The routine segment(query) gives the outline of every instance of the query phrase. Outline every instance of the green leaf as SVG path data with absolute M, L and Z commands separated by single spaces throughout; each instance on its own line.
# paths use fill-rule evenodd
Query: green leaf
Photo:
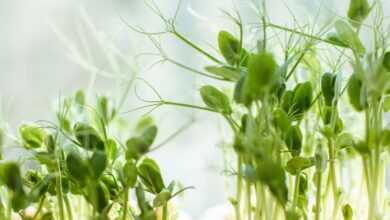
M 246 78 L 246 74 L 243 74 L 238 81 L 235 86 L 234 93 L 233 97 L 235 102 L 241 104 L 245 104 L 245 99 L 243 91 L 243 86 Z
M 332 32 L 327 34 L 326 39 L 329 41 L 333 44 L 337 46 L 344 47 L 348 47 L 348 44 L 347 44 L 341 40 L 337 34 L 337 33 Z
M 99 118 L 100 118 L 106 123 L 110 121 L 111 120 L 111 116 L 109 111 L 109 101 L 107 97 L 105 96 L 99 96 L 97 102 L 97 111 Z
M 292 110 L 291 110 L 293 115 L 301 116 L 302 114 L 310 109 L 313 97 L 313 89 L 311 83 L 312 82 L 307 82 L 303 83 L 298 83 L 294 90 L 294 96 L 292 102 Z
M 87 161 L 83 158 L 81 157 L 80 153 L 73 151 L 68 154 L 68 155 L 66 159 L 66 165 L 68 172 L 73 179 L 75 181 L 81 185 L 82 186 L 84 186 L 89 176 L 89 167 Z
M 205 69 L 208 72 L 217 76 L 223 77 L 224 79 L 235 82 L 239 80 L 240 78 L 240 73 L 235 69 L 231 67 L 223 66 L 206 66 Z
M 126 189 L 127 188 L 131 188 L 135 186 L 137 179 L 137 175 L 138 177 L 136 162 L 135 164 L 134 160 L 128 160 L 123 167 L 121 174 L 121 176 L 122 182 Z
M 315 161 L 314 158 L 308 158 L 297 156 L 298 157 L 294 157 L 287 162 L 286 169 L 290 174 L 294 175 L 298 175 L 302 170 L 306 169 L 315 165 Z
M 209 85 L 207 85 L 201 87 L 200 92 L 202 99 L 207 106 L 223 114 L 231 114 L 232 110 L 230 105 L 229 98 L 223 93 L 214 87 Z
M 390 96 L 385 96 L 383 99 L 383 109 L 385 112 L 389 112 L 390 110 Z
M 53 154 L 45 152 L 36 152 L 34 156 L 36 160 L 40 162 L 41 165 L 45 165 L 48 169 L 49 170 L 54 171 L 57 166 L 56 158 L 55 157 Z
M 364 21 L 369 14 L 370 12 L 370 6 L 367 0 L 350 0 L 350 3 L 348 11 L 348 17 L 353 21 L 352 24 L 358 26 L 360 26 L 361 22 Z
M 82 123 L 76 123 L 74 127 L 74 134 L 81 147 L 87 150 L 92 150 L 96 149 L 100 150 L 104 150 L 104 143 L 102 139 L 100 137 L 97 132 L 92 126 Z
M 26 193 L 25 194 L 24 190 L 19 190 L 13 193 L 11 200 L 12 209 L 16 212 L 20 212 L 19 211 L 28 207 L 29 203 Z
M 105 143 L 105 146 L 108 157 L 108 159 L 112 161 L 116 159 L 118 155 L 118 147 L 117 142 L 113 139 L 107 139 Z
M 335 91 L 336 75 L 334 75 L 330 73 L 326 73 L 322 76 L 321 81 L 321 88 L 322 94 L 324 98 L 325 104 L 329 106 L 332 106 L 332 103 L 335 96 Z
M 144 129 L 144 130 L 140 137 L 142 138 L 142 139 L 148 147 L 149 148 L 153 143 L 157 135 L 158 130 L 157 126 L 153 125 L 152 125 L 148 127 Z
M 221 53 L 227 62 L 231 65 L 235 65 L 240 59 L 240 42 L 231 34 L 226 31 L 220 31 L 218 35 L 218 41 L 219 49 Z
M 282 109 L 278 108 L 273 113 L 273 122 L 276 128 L 277 128 L 283 133 L 289 130 L 291 126 L 291 122 L 286 112 Z
M 24 147 L 28 149 L 37 148 L 42 147 L 44 143 L 46 138 L 46 134 L 44 130 L 41 128 L 35 125 L 30 125 L 24 124 L 26 125 L 22 125 L 19 129 L 19 132 L 22 139 L 23 145 Z
M 352 28 L 349 24 L 342 20 L 338 20 L 335 24 L 336 31 L 338 35 L 340 40 L 346 44 L 350 48 L 356 52 L 360 55 L 364 55 L 365 51 L 365 49 L 358 35 Z
M 158 193 L 153 201 L 153 206 L 156 207 L 156 208 L 167 204 L 167 202 L 171 199 L 172 195 L 170 191 L 166 189 L 164 189 L 159 193 Z
M 106 168 L 107 166 L 108 161 L 107 160 L 107 156 L 105 152 L 99 150 L 95 150 L 91 158 L 89 160 L 89 164 L 91 171 L 92 174 L 95 179 L 98 179 L 102 174 Z
M 141 133 L 147 128 L 154 125 L 155 123 L 153 118 L 149 116 L 143 116 L 137 123 L 135 127 L 135 132 L 139 133 L 139 134 Z
M 381 144 L 384 146 L 390 146 L 390 130 L 386 128 L 382 130 L 381 135 Z
M 352 208 L 349 204 L 345 204 L 342 208 L 342 212 L 343 214 L 344 220 L 352 220 L 353 218 L 353 212 Z
M 8 162 L 0 164 L 0 183 L 4 184 L 6 187 L 15 192 L 23 190 L 23 184 L 20 169 L 18 164 L 13 162 Z
M 137 167 L 139 176 L 141 179 L 143 183 L 149 190 L 155 194 L 159 193 L 165 188 L 162 177 L 160 172 L 160 168 L 159 167 L 155 161 L 149 158 L 144 158 L 141 162 Z
M 289 114 L 291 113 L 290 110 L 293 105 L 294 93 L 294 92 L 289 90 L 285 92 L 284 93 L 282 97 L 281 105 L 284 111 Z
M 153 125 L 144 128 L 140 136 L 131 138 L 126 142 L 127 149 L 126 152 L 126 158 L 127 160 L 132 159 L 137 159 L 148 152 L 155 139 L 157 135 L 158 130 L 157 126 Z
M 248 67 L 248 71 L 247 76 L 243 85 L 243 91 L 244 101 L 246 105 L 250 104 L 254 100 L 256 100 L 262 97 L 263 93 L 273 86 L 277 79 L 277 75 L 275 73 L 277 69 L 277 64 L 272 54 L 264 52 L 257 54 L 253 54 L 249 56 Z
M 385 53 L 383 59 L 383 66 L 387 69 L 385 70 L 390 71 L 390 51 L 389 51 Z
M 345 133 L 342 133 L 336 137 L 336 141 L 335 144 L 337 149 L 342 149 L 348 147 L 352 147 L 353 145 L 353 136 L 349 133 L 343 132 Z
M 85 94 L 83 90 L 78 90 L 75 94 L 75 95 L 74 99 L 76 104 L 77 104 L 79 109 L 82 109 L 86 103 L 86 99 Z
M 355 149 L 362 155 L 368 155 L 370 152 L 369 148 L 366 142 L 362 140 L 355 142 L 354 145 L 354 149 Z
M 299 127 L 297 126 L 291 126 L 288 130 L 285 137 L 285 142 L 288 148 L 293 156 L 297 156 L 300 154 L 302 146 L 302 134 Z
M 366 106 L 366 97 L 363 89 L 363 85 L 361 79 L 358 78 L 357 74 L 352 74 L 349 80 L 348 84 L 348 88 L 347 93 L 348 91 L 349 100 L 351 104 L 357 112 L 358 111 L 362 111 Z

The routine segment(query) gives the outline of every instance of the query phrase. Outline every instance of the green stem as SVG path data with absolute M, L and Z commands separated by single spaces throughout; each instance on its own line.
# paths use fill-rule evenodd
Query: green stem
M 294 195 L 293 200 L 292 207 L 295 211 L 295 209 L 297 205 L 299 194 L 300 177 L 300 173 L 298 173 L 298 175 L 296 177 L 295 184 Z
M 262 199 L 260 188 L 261 186 L 261 183 L 257 183 L 255 184 L 256 196 L 256 202 L 255 219 L 257 220 L 261 220 L 262 208 L 261 210 L 262 204 L 261 198 Z
M 163 220 L 168 220 L 168 206 L 166 203 L 163 207 Z
M 242 185 L 241 170 L 242 156 L 240 155 L 238 155 L 237 166 L 237 176 L 236 201 L 235 208 L 236 220 L 241 220 L 241 203 Z
M 204 55 L 211 60 L 219 64 L 223 64 L 223 62 L 219 60 L 207 52 L 205 51 L 201 48 L 193 43 L 185 37 L 179 33 L 175 31 L 173 31 L 173 34 L 182 41 L 199 52 Z
M 315 215 L 315 220 L 320 220 L 321 206 L 321 187 L 322 177 L 322 173 L 320 169 L 317 169 L 315 174 L 317 178 L 316 179 L 316 186 L 317 190 L 316 192 Z
M 124 190 L 124 196 L 123 211 L 122 220 L 126 220 L 127 216 L 128 203 L 129 191 L 126 187 Z
M 62 190 L 61 177 L 59 174 L 56 178 L 56 191 L 57 191 L 56 195 L 58 204 L 59 212 L 59 219 L 61 220 L 65 220 L 64 208 L 63 197 Z M 59 166 L 58 169 L 59 173 L 61 173 Z
M 65 195 L 64 198 L 67 211 L 67 215 L 69 220 L 73 220 L 73 208 L 69 199 L 69 196 L 67 195 Z
M 334 45 L 332 46 L 337 46 L 339 45 L 335 45 L 334 42 L 330 41 L 331 40 L 324 39 L 320 37 L 306 33 L 299 31 L 286 27 L 279 25 L 271 23 L 267 23 L 267 26 L 272 27 L 276 29 L 277 29 L 289 32 L 295 34 L 312 39 L 329 44 Z
M 247 215 L 247 219 L 250 220 L 252 219 L 252 215 L 251 198 L 251 186 L 249 181 L 246 181 L 246 201 Z
M 36 220 L 40 213 L 43 207 L 44 202 L 46 198 L 44 195 L 40 200 L 39 205 L 38 203 L 38 207 L 32 219 L 32 220 Z
M 210 108 L 198 106 L 184 103 L 173 102 L 171 101 L 162 100 L 159 102 L 163 105 L 171 105 L 181 107 L 196 109 L 208 111 L 218 113 L 216 110 Z

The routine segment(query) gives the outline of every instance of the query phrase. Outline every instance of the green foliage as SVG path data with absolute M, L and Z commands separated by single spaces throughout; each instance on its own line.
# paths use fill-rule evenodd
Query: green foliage
M 104 142 L 99 135 L 95 129 L 91 126 L 87 124 L 83 123 L 76 123 L 73 129 L 74 130 L 74 134 L 76 138 L 79 143 L 79 146 L 87 150 L 92 150 L 96 149 L 100 150 L 104 150 Z
M 287 131 L 286 135 L 285 136 L 285 142 L 288 148 L 293 156 L 297 156 L 300 154 L 302 147 L 302 134 L 300 128 L 297 126 L 291 126 Z
M 133 188 L 135 185 L 137 180 L 138 174 L 137 167 L 135 161 L 131 160 L 127 161 L 123 167 L 123 168 L 120 173 L 121 181 L 125 188 Z
M 353 218 L 353 212 L 352 207 L 348 204 L 347 204 L 342 207 L 342 211 L 344 219 L 345 220 L 352 220 Z
M 19 131 L 20 135 L 22 139 L 23 146 L 28 149 L 38 148 L 42 147 L 44 143 L 46 138 L 46 134 L 44 130 L 41 128 L 35 125 L 26 125 L 28 124 L 20 126 Z
M 228 97 L 223 93 L 214 87 L 209 85 L 205 85 L 207 86 L 203 86 L 200 90 L 200 92 L 202 99 L 207 106 L 223 114 L 231 114 L 232 111 Z
M 264 52 L 257 54 L 252 54 L 249 56 L 248 67 L 248 72 L 243 83 L 242 88 L 241 96 L 240 100 L 243 100 L 243 104 L 249 105 L 252 101 L 260 99 L 269 88 L 278 80 L 278 76 L 276 74 L 277 64 L 272 54 Z
M 369 14 L 370 12 L 370 6 L 367 0 L 350 0 L 350 3 L 348 11 L 348 17 L 354 22 L 351 24 L 357 25 L 359 26 L 362 21 L 364 21 Z
M 365 49 L 361 41 L 357 32 L 353 30 L 353 29 L 349 24 L 344 21 L 340 20 L 337 20 L 335 24 L 335 28 L 338 36 L 341 41 L 358 54 L 360 55 L 364 55 L 365 51 Z
M 365 109 L 366 105 L 366 98 L 365 93 L 362 82 L 357 75 L 358 74 L 353 74 L 350 78 L 348 84 L 348 93 L 349 101 L 356 111 L 361 111 Z
M 294 175 L 298 175 L 302 170 L 306 169 L 315 165 L 314 158 L 308 158 L 297 156 L 298 157 L 294 157 L 287 162 L 286 169 L 290 174 Z
M 240 42 L 232 35 L 226 31 L 220 31 L 218 35 L 218 41 L 219 49 L 221 53 L 227 62 L 231 65 L 235 65 L 240 59 L 240 50 L 241 50 L 240 46 Z
M 324 99 L 326 105 L 331 106 L 332 104 L 332 102 L 335 96 L 335 91 L 336 75 L 332 75 L 331 73 L 326 73 L 322 76 L 321 81 L 321 89 Z
M 139 176 L 144 184 L 147 188 L 149 190 L 155 194 L 159 193 L 165 188 L 163 180 L 160 172 L 160 168 L 159 167 L 155 161 L 149 158 L 144 158 L 137 167 Z
M 224 79 L 235 82 L 236 80 L 237 82 L 240 78 L 240 73 L 235 69 L 231 67 L 225 66 L 206 66 L 205 69 L 208 72 L 213 74 L 214 75 L 222 77 Z
M 73 151 L 68 154 L 68 155 L 66 159 L 66 166 L 70 176 L 72 177 L 74 181 L 83 186 L 86 184 L 90 174 L 88 162 L 77 152 Z

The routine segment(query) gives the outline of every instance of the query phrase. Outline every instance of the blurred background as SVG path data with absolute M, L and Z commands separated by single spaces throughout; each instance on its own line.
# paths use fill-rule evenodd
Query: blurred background
M 29 0 L 0 1 L 0 98 L 3 119 L 13 131 L 20 123 L 44 119 L 52 119 L 58 97 L 72 94 L 79 88 L 89 90 L 91 98 L 100 93 L 117 97 L 125 88 L 125 83 L 135 74 L 151 83 L 165 99 L 188 103 L 201 103 L 197 90 L 202 85 L 210 81 L 206 78 L 194 75 L 169 63 L 152 65 L 160 58 L 149 54 L 158 52 L 145 35 L 136 33 L 129 28 L 126 23 L 140 27 L 146 31 L 157 32 L 164 30 L 164 23 L 140 0 L 112 0 L 108 1 L 78 0 Z M 167 106 L 158 109 L 152 113 L 160 125 L 159 139 L 163 139 L 194 119 L 194 123 L 177 138 L 152 155 L 160 162 L 164 174 L 168 179 L 181 181 L 185 186 L 193 186 L 197 189 L 186 192 L 179 206 L 196 219 L 200 218 L 206 209 L 223 203 L 228 195 L 226 192 L 229 187 L 223 177 L 223 170 L 230 167 L 223 167 L 223 139 L 230 141 L 228 130 L 220 119 L 212 114 Z M 259 21 L 252 7 L 254 1 L 246 0 L 183 0 L 177 19 L 177 30 L 185 36 L 215 54 L 216 37 L 219 30 L 225 29 L 238 33 L 231 21 L 222 13 L 221 9 L 230 10 L 237 8 L 247 23 Z M 293 23 L 293 14 L 299 22 L 313 21 L 315 15 L 319 14 L 318 23 L 333 17 L 343 16 L 349 1 L 331 0 L 274 0 L 268 2 L 269 15 L 274 23 L 288 25 Z M 169 57 L 201 70 L 208 61 L 170 35 L 155 36 Z M 173 17 L 177 6 L 177 0 L 155 0 L 165 17 Z M 134 96 L 134 86 L 127 99 L 123 110 L 131 109 L 145 104 Z M 139 81 L 134 84 L 140 87 L 139 93 L 145 98 L 157 98 Z M 128 120 L 133 121 L 144 112 L 127 113 Z M 248 41 L 258 39 L 248 35 Z

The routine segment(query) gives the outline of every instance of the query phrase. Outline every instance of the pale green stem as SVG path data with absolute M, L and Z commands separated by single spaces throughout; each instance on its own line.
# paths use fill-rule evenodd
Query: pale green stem
M 241 170 L 242 156 L 240 155 L 238 155 L 237 164 L 237 176 L 236 201 L 235 208 L 236 220 L 241 220 L 241 203 L 242 185 Z
M 163 207 L 163 220 L 168 220 L 168 206 L 166 203 Z
M 129 191 L 126 187 L 124 190 L 124 198 L 123 211 L 122 220 L 126 220 L 127 216 L 128 203 Z
M 322 178 L 322 174 L 321 170 L 317 169 L 316 174 L 315 174 L 317 178 L 316 179 L 316 195 L 315 212 L 315 220 L 320 220 L 321 206 L 321 188 Z
M 46 198 L 45 196 L 41 198 L 39 203 L 38 206 L 38 207 L 32 219 L 32 220 L 36 220 L 38 217 L 43 207 L 44 202 Z
M 65 195 L 64 198 L 67 211 L 67 215 L 69 220 L 73 220 L 73 211 L 72 211 L 73 209 L 72 205 L 69 199 L 69 196 L 67 195 Z

